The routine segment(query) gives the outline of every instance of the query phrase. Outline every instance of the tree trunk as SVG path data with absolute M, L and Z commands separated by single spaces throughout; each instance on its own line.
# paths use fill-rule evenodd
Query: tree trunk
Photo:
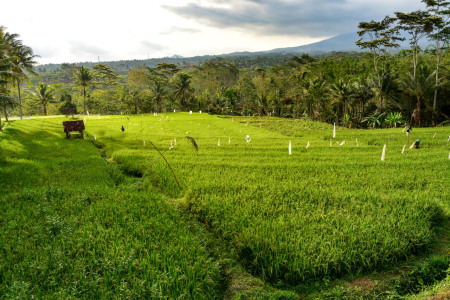
M 83 87 L 83 106 L 85 116 L 86 114 L 86 106 L 85 102 L 86 94 L 86 89 L 87 88 Z
M 416 73 L 418 62 L 418 51 L 419 53 L 418 45 L 418 41 L 416 40 L 414 40 L 413 51 L 412 50 L 413 60 L 413 75 L 414 81 L 416 78 Z
M 8 115 L 6 109 L 7 108 L 3 108 L 3 112 L 5 116 L 5 122 L 9 122 Z
M 419 95 L 417 98 L 417 101 L 416 113 L 415 120 L 415 124 L 419 126 L 420 128 L 420 113 L 421 99 Z
M 438 90 L 439 76 L 439 69 L 441 56 L 438 39 L 436 42 L 437 64 L 436 69 L 436 77 L 434 94 L 433 105 L 433 113 L 436 109 L 436 106 Z
M 44 116 L 47 116 L 47 109 L 45 104 L 44 103 L 43 108 Z
M 22 108 L 21 95 L 20 84 L 18 81 L 18 94 L 19 104 L 20 116 L 21 120 L 23 117 Z

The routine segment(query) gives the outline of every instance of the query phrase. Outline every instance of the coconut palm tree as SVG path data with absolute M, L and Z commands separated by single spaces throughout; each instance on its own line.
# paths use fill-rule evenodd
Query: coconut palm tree
M 16 103 L 13 98 L 8 95 L 8 92 L 6 88 L 6 80 L 2 80 L 1 77 L 0 78 L 0 108 L 4 110 L 6 121 L 8 121 L 8 120 L 6 112 L 6 108 L 13 107 L 14 107 Z M 0 114 L 0 131 L 1 129 L 1 112 Z M 1 75 L 2 71 L 1 70 L 1 66 L 0 64 L 0 77 Z
M 326 82 L 320 77 L 314 76 L 314 77 L 304 81 L 305 83 L 305 91 L 307 102 L 310 112 L 310 116 L 314 116 L 315 119 L 321 120 L 321 113 L 323 105 L 323 94 L 325 90 L 325 86 Z
M 389 100 L 392 100 L 392 96 L 397 90 L 397 85 L 396 76 L 392 73 L 389 65 L 387 65 L 384 71 L 379 74 L 372 74 L 367 80 L 367 84 L 372 90 L 374 94 L 374 98 L 377 102 L 377 112 L 380 113 L 389 105 Z
M 38 74 L 33 71 L 33 67 L 38 63 L 34 59 L 39 56 L 33 55 L 33 50 L 29 47 L 24 45 L 19 41 L 12 46 L 11 48 L 12 68 L 12 72 L 14 73 L 15 77 L 12 83 L 16 86 L 18 91 L 18 95 L 20 115 L 21 119 L 23 118 L 21 95 L 21 91 L 20 86 L 23 81 L 29 82 L 29 75 L 38 76 Z
M 0 26 L 0 109 L 2 109 L 7 122 L 8 118 L 6 110 L 7 107 L 11 107 L 15 105 L 15 103 L 9 95 L 8 85 L 14 78 L 12 71 L 11 59 L 9 56 L 9 51 L 17 36 L 16 34 L 11 34 L 7 32 L 5 26 Z
M 152 99 L 155 103 L 157 112 L 161 112 L 161 108 L 163 100 L 166 98 L 167 94 L 166 90 L 165 90 L 163 85 L 162 82 L 158 81 L 154 81 L 154 85 L 151 87 L 151 91 L 153 95 L 153 97 Z
M 50 103 L 55 103 L 54 98 L 55 100 L 53 88 L 45 83 L 40 82 L 33 96 L 34 100 L 37 104 L 42 105 L 43 107 L 44 116 L 48 115 L 47 114 L 47 105 Z
M 416 125 L 420 126 L 420 115 L 421 111 L 422 101 L 427 93 L 435 87 L 435 80 L 434 82 L 435 71 L 432 71 L 428 65 L 420 65 L 417 69 L 416 74 L 409 72 L 406 75 L 404 79 L 399 81 L 401 86 L 404 88 L 407 93 L 416 98 L 416 108 L 413 113 L 411 119 L 411 121 L 413 117 Z
M 178 73 L 177 77 L 176 78 L 174 97 L 180 101 L 180 104 L 183 110 L 186 110 L 188 100 L 191 98 L 194 92 L 194 89 L 190 86 L 191 82 L 190 80 L 191 76 L 185 73 Z
M 357 81 L 356 81 L 353 86 L 354 86 L 356 96 L 355 98 L 358 104 L 359 108 L 359 112 L 357 120 L 359 122 L 361 122 L 364 114 L 364 110 L 365 106 L 374 96 L 373 90 L 369 87 L 367 82 L 368 81 L 361 79 Z
M 22 44 L 18 34 L 12 34 L 7 32 L 5 26 L 0 26 L 0 96 L 3 100 L 0 106 L 3 110 L 7 120 L 6 107 L 10 107 L 15 105 L 15 103 L 9 96 L 9 92 L 8 85 L 17 86 L 18 90 L 20 110 L 21 119 L 22 117 L 21 95 L 20 86 L 21 83 L 28 80 L 28 75 L 38 75 L 32 69 L 36 63 L 33 58 L 38 57 L 34 55 L 32 49 Z
M 75 78 L 75 86 L 81 88 L 82 88 L 83 94 L 83 109 L 85 115 L 86 113 L 86 88 L 90 86 L 95 84 L 93 81 L 93 75 L 89 69 L 83 66 L 80 67 L 76 69 L 74 69 L 73 74 Z
M 339 117 L 339 105 L 342 104 L 343 115 L 346 115 L 348 110 L 350 109 L 350 105 L 351 101 L 355 96 L 355 91 L 350 83 L 343 80 L 344 79 L 340 79 L 334 84 L 330 86 L 329 92 L 332 99 L 331 105 L 337 105 L 338 119 Z

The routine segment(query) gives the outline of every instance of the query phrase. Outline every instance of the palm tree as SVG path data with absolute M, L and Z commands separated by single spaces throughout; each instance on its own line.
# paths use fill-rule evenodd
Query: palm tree
M 6 94 L 2 93 L 1 88 L 0 91 L 0 108 L 6 109 L 6 108 L 10 107 L 14 107 L 15 104 L 14 99 Z M 1 112 L 0 114 L 0 131 L 1 129 Z M 7 117 L 6 120 L 7 121 L 8 121 Z
M 404 88 L 407 93 L 416 98 L 416 108 L 413 113 L 411 119 L 411 121 L 413 117 L 416 125 L 420 126 L 420 117 L 422 101 L 425 95 L 431 90 L 435 87 L 434 77 L 435 75 L 435 71 L 431 71 L 431 68 L 427 65 L 422 65 L 417 68 L 416 74 L 409 72 L 407 73 L 405 78 L 400 81 L 400 85 Z
M 381 113 L 384 108 L 388 106 L 388 100 L 392 99 L 392 95 L 397 89 L 396 78 L 391 71 L 389 66 L 387 66 L 385 71 L 384 71 L 379 74 L 375 74 L 368 77 L 367 83 L 371 88 L 374 94 L 374 98 L 377 99 L 377 111 Z
M 305 89 L 308 106 L 310 107 L 310 115 L 316 119 L 321 120 L 320 114 L 323 103 L 321 103 L 321 99 L 323 99 L 323 94 L 325 90 L 325 81 L 321 78 L 315 76 L 305 81 Z
M 74 69 L 73 74 L 75 77 L 76 83 L 75 83 L 77 88 L 78 87 L 82 88 L 83 92 L 83 106 L 84 114 L 86 114 L 86 88 L 90 86 L 96 84 L 92 81 L 93 79 L 93 75 L 89 69 L 84 67 L 84 66 L 79 67 L 81 68 Z
M 8 95 L 6 87 L 6 80 L 1 79 L 1 73 L 4 71 L 1 71 L 2 67 L 0 61 L 0 108 L 4 110 L 6 121 L 8 121 L 7 115 L 6 112 L 6 108 L 10 107 L 14 107 L 16 103 L 13 98 Z M 1 129 L 1 112 L 0 114 L 0 131 Z
M 257 97 L 257 109 L 258 115 L 266 115 L 269 111 L 269 105 L 267 96 L 265 94 L 261 94 L 263 95 Z
M 183 110 L 186 110 L 188 100 L 192 97 L 194 91 L 192 87 L 190 86 L 191 82 L 190 80 L 191 76 L 185 73 L 179 73 L 176 78 L 176 85 L 174 95 L 180 102 L 180 104 Z
M 364 108 L 365 106 L 374 96 L 373 90 L 369 88 L 367 81 L 362 79 L 360 79 L 354 83 L 354 87 L 356 95 L 356 97 L 355 98 L 359 105 L 359 111 L 358 122 L 361 122 L 364 114 Z
M 355 92 L 352 85 L 348 82 L 343 81 L 345 80 L 339 79 L 338 82 L 332 85 L 331 86 L 329 91 L 332 98 L 332 100 L 331 104 L 333 105 L 337 105 L 338 118 L 339 120 L 339 105 L 342 104 L 343 110 L 343 115 L 346 115 L 350 105 L 351 100 L 355 97 Z
M 154 85 L 151 88 L 151 90 L 153 94 L 153 99 L 152 99 L 156 104 L 156 108 L 157 112 L 161 112 L 161 105 L 163 101 L 167 94 L 166 89 L 165 91 L 164 87 L 160 81 L 154 81 Z
M 12 82 L 15 77 L 12 71 L 12 60 L 10 57 L 10 50 L 15 41 L 18 36 L 17 34 L 11 34 L 7 32 L 5 26 L 0 26 L 0 109 L 2 109 L 7 122 L 8 118 L 6 108 L 9 107 L 13 107 L 15 104 L 14 100 L 9 96 L 8 83 Z
M 40 82 L 34 94 L 34 99 L 36 103 L 43 106 L 44 117 L 45 116 L 47 115 L 47 105 L 54 102 L 54 96 L 53 91 L 50 86 L 45 83 Z
M 21 91 L 20 86 L 23 81 L 29 81 L 28 73 L 34 76 L 38 76 L 38 74 L 33 71 L 33 67 L 38 63 L 34 60 L 37 56 L 33 54 L 33 50 L 28 46 L 22 45 L 19 40 L 11 49 L 12 65 L 12 71 L 15 76 L 13 83 L 18 89 L 18 93 L 20 116 L 22 120 L 22 116 L 23 118 L 21 95 Z

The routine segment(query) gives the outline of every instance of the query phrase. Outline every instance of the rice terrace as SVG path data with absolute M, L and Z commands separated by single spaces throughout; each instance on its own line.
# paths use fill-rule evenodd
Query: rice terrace
M 415 299 L 438 300 L 450 299 L 450 1 L 441 0 L 403 1 L 267 0 L 174 0 L 130 1 L 123 5 L 103 0 L 80 2 L 70 6 L 25 0 L 18 15 L 17 3 L 8 0 L 0 4 L 0 236 L 0 299 L 219 299 L 232 300 L 263 299 L 369 299 Z
M 322 283 L 321 289 L 311 287 L 316 282 L 349 276 L 363 277 L 376 269 L 380 272 L 424 252 L 436 242 L 436 235 L 448 234 L 442 222 L 448 218 L 449 201 L 448 128 L 416 128 L 411 136 L 422 140 L 420 149 L 402 149 L 407 139 L 401 128 L 374 130 L 337 129 L 333 139 L 333 125 L 308 121 L 250 117 L 223 117 L 197 113 L 166 113 L 141 115 L 85 117 L 86 139 L 65 139 L 61 123 L 68 118 L 40 118 L 14 121 L 1 135 L 2 210 L 1 217 L 1 294 L 8 298 L 19 296 L 92 298 L 117 296 L 121 297 L 216 298 L 223 296 L 233 284 L 244 285 L 234 295 L 274 298 L 293 298 L 319 290 L 322 296 L 352 293 L 352 288 L 344 285 L 342 291 Z M 430 259 L 443 275 L 448 265 L 448 253 L 432 253 Z M 150 143 L 158 148 L 176 174 L 176 179 L 164 160 Z M 386 143 L 385 161 L 379 160 Z M 198 151 L 187 137 L 194 139 Z M 448 239 L 442 247 L 448 250 Z

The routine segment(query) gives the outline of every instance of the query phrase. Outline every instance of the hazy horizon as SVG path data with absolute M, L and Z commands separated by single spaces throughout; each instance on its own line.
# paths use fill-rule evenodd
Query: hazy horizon
M 89 62 L 101 61 L 142 60 L 150 58 L 163 58 L 177 55 L 188 57 L 223 54 L 248 51 L 252 52 L 305 45 L 323 40 L 343 33 L 356 32 L 358 23 L 362 21 L 380 20 L 386 15 L 392 15 L 396 11 L 407 12 L 425 8 L 423 2 L 403 0 L 394 1 L 380 0 L 322 0 L 318 1 L 306 0 L 284 0 L 280 1 L 268 0 L 155 0 L 150 2 L 135 0 L 125 2 L 100 0 L 95 2 L 86 0 L 70 3 L 52 0 L 35 1 L 23 0 L 19 16 L 15 15 L 16 8 L 14 4 L 9 2 L 2 4 L 0 15 L 1 25 L 6 26 L 8 32 L 19 34 L 24 44 L 33 48 L 35 54 L 41 56 L 36 60 L 41 64 L 51 64 Z

